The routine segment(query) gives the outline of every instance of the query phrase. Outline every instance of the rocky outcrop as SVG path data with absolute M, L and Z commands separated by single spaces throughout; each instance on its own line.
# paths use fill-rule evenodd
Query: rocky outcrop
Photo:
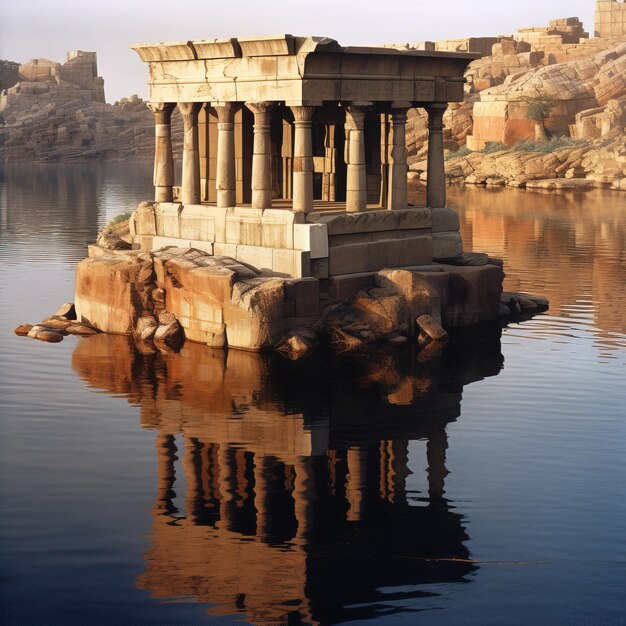
M 600 38 L 590 39 L 578 17 L 552 20 L 547 27 L 524 28 L 512 35 L 499 37 L 485 50 L 474 47 L 483 56 L 470 64 L 466 72 L 466 102 L 459 104 L 452 104 L 444 116 L 444 147 L 454 161 L 454 152 L 462 148 L 476 153 L 448 167 L 453 178 L 486 181 L 524 185 L 526 181 L 556 179 L 585 177 L 587 186 L 596 183 L 621 189 L 619 181 L 623 168 L 609 165 L 608 159 L 621 156 L 618 140 L 626 125 L 626 43 L 616 24 L 603 30 Z M 590 156 L 582 170 L 575 151 L 567 160 L 560 153 L 558 161 L 544 154 L 522 155 L 523 150 L 517 150 L 503 161 L 497 156 L 498 165 L 517 170 L 514 176 L 494 169 L 493 144 L 504 144 L 511 147 L 521 141 L 544 138 L 544 132 L 549 136 L 563 136 L 587 142 Z M 408 163 L 422 179 L 423 161 L 427 154 L 427 118 L 424 111 L 417 110 L 409 113 L 407 128 Z M 440 42 L 402 46 L 417 49 L 470 50 L 471 39 L 449 42 Z M 610 10 L 613 22 L 621 3 L 599 1 L 605 22 Z M 538 101 L 548 109 L 544 120 L 537 120 L 530 109 Z M 591 144 L 596 139 L 605 140 L 603 145 Z M 488 40 L 482 37 L 483 49 Z
M 0 66 L 3 87 L 0 96 L 0 162 L 40 162 L 102 159 L 152 159 L 154 152 L 154 118 L 142 99 L 135 95 L 121 100 L 112 105 L 104 102 L 104 80 L 97 76 L 96 53 L 76 51 L 68 53 L 68 60 L 63 64 L 45 59 L 34 59 L 19 66 L 19 73 L 15 76 L 14 65 L 4 61 Z M 177 113 L 172 120 L 174 148 L 179 150 L 182 143 L 182 121 Z
M 509 145 L 534 136 L 537 122 L 531 119 L 530 108 L 538 100 L 546 103 L 547 114 L 543 123 L 548 132 L 568 135 L 577 114 L 588 109 L 605 108 L 609 101 L 626 95 L 626 43 L 622 43 L 588 58 L 579 59 L 526 71 L 514 73 L 506 77 L 503 84 L 480 92 L 479 97 L 473 108 L 473 131 L 467 147 L 480 150 L 489 142 L 502 142 Z
M 177 349 L 182 338 L 211 346 L 256 350 L 275 348 L 294 360 L 309 353 L 320 338 L 326 337 L 340 352 L 380 341 L 404 342 L 415 335 L 415 322 L 420 315 L 429 314 L 448 329 L 498 320 L 503 273 L 500 264 L 484 259 L 472 265 L 474 257 L 468 256 L 468 265 L 463 265 L 463 258 L 455 258 L 456 266 L 443 263 L 407 269 L 384 270 L 365 275 L 341 276 L 345 292 L 320 292 L 320 281 L 315 278 L 286 278 L 254 268 L 226 256 L 213 256 L 195 249 L 167 247 L 157 251 L 110 250 L 91 245 L 90 256 L 78 264 L 76 282 L 76 317 L 80 321 L 102 332 L 132 335 L 140 342 L 153 342 L 159 348 Z
M 457 157 L 452 156 L 446 162 L 447 177 L 452 181 L 469 184 L 554 189 L 584 189 L 597 187 L 626 190 L 626 137 L 621 132 L 614 140 L 586 142 L 553 142 L 532 145 L 533 150 L 524 150 L 522 145 L 512 148 L 503 147 L 493 152 L 476 152 Z M 426 162 L 421 160 L 410 167 L 419 176 L 425 176 Z
M 20 82 L 1 97 L 4 103 L 0 111 L 0 161 L 11 162 L 40 162 L 85 160 L 101 158 L 117 159 L 138 158 L 152 159 L 154 147 L 154 126 L 152 114 L 141 99 L 135 96 L 111 105 L 94 101 L 88 91 L 70 83 Z
M 46 318 L 38 324 L 32 325 L 27 323 L 19 325 L 14 331 L 16 335 L 32 338 L 47 343 L 60 343 L 67 335 L 84 336 L 96 335 L 98 331 L 89 325 L 77 321 L 75 308 L 73 303 L 66 303 L 59 308 L 56 313 L 51 316 Z

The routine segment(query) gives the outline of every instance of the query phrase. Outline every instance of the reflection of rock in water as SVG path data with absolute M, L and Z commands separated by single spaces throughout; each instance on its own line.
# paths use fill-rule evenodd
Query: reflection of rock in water
M 626 255 L 626 224 L 623 195 L 599 189 L 582 194 L 564 193 L 543 194 L 512 189 L 483 190 L 479 188 L 454 186 L 449 189 L 450 205 L 460 211 L 461 231 L 467 249 L 479 250 L 504 259 L 506 271 L 505 290 L 539 292 L 550 300 L 551 316 L 575 316 L 582 303 L 586 308 L 585 315 L 592 313 L 600 342 L 616 341 L 614 333 L 626 334 L 626 313 L 622 296 L 625 284 L 623 268 Z
M 215 351 L 189 343 L 179 355 L 142 355 L 135 353 L 126 337 L 102 335 L 80 342 L 73 356 L 73 367 L 91 386 L 124 396 L 140 406 L 142 425 L 157 430 L 158 490 L 145 573 L 138 577 L 138 585 L 156 597 L 194 596 L 214 606 L 208 610 L 213 615 L 241 613 L 253 623 L 336 622 L 398 612 L 433 593 L 420 590 L 420 585 L 464 581 L 475 568 L 468 560 L 464 519 L 444 496 L 447 423 L 459 417 L 462 385 L 498 372 L 503 362 L 498 343 L 476 347 L 452 343 L 439 361 L 419 367 L 409 353 L 401 357 L 381 353 L 361 362 L 316 362 L 297 367 L 261 354 Z M 406 496 L 410 439 L 427 440 L 428 494 L 419 500 Z M 180 457 L 186 490 L 176 498 L 175 460 Z

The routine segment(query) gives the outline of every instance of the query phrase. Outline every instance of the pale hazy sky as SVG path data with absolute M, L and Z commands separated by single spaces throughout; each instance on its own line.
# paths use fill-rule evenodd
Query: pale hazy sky
M 203 0 L 1 0 L 0 5 L 0 58 L 22 62 L 39 56 L 63 62 L 66 51 L 74 49 L 91 50 L 98 52 L 99 74 L 104 77 L 106 97 L 109 102 L 134 93 L 147 97 L 147 68 L 128 46 L 135 43 L 288 33 L 296 35 L 321 35 L 335 38 L 343 45 L 410 42 L 471 36 L 511 34 L 521 27 L 546 25 L 550 19 L 578 16 L 593 35 L 594 0 L 379 0 L 351 0 Z

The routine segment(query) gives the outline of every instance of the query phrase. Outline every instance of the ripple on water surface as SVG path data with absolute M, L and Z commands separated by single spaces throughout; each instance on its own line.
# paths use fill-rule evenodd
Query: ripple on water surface
M 465 246 L 505 258 L 507 288 L 549 296 L 551 312 L 505 329 L 501 338 L 449 345 L 441 360 L 422 366 L 405 356 L 380 354 L 349 364 L 316 363 L 302 368 L 232 350 L 226 355 L 189 344 L 179 356 L 136 355 L 122 337 L 69 338 L 52 346 L 12 335 L 18 323 L 38 321 L 72 298 L 75 265 L 106 221 L 151 196 L 151 168 L 124 164 L 15 169 L 0 182 L 0 437 L 2 566 L 7 574 L 1 590 L 6 615 L 22 623 L 119 623 L 131 616 L 139 622 L 197 623 L 202 620 L 268 622 L 423 621 L 509 623 L 521 616 L 535 622 L 619 623 L 623 616 L 626 551 L 623 535 L 626 504 L 619 487 L 626 483 L 626 312 L 624 308 L 626 220 L 623 197 L 600 191 L 566 196 L 450 189 L 450 205 L 459 209 Z

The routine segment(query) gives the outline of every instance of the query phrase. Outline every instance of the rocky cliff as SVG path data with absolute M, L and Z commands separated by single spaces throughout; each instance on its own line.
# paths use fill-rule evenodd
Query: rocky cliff
M 517 34 L 500 38 L 491 48 L 491 53 L 471 63 L 466 73 L 466 102 L 449 106 L 445 117 L 444 146 L 448 153 L 447 170 L 450 178 L 471 183 L 519 186 L 570 187 L 603 186 L 626 190 L 626 175 L 624 133 L 626 122 L 626 36 L 589 39 L 577 17 L 552 21 L 546 28 L 521 29 Z M 426 179 L 427 119 L 424 112 L 417 110 L 410 114 L 407 129 L 410 168 L 414 177 Z M 464 45 L 458 44 L 456 49 L 471 49 L 471 39 Z M 568 182 L 554 182 L 567 176 Z
M 0 62 L 1 91 L 0 96 L 0 162 L 42 162 L 84 160 L 100 158 L 115 159 L 141 158 L 152 159 L 154 147 L 154 117 L 141 98 L 133 95 L 111 105 L 104 101 L 104 80 L 97 76 L 96 53 L 76 51 L 68 53 L 68 60 L 63 64 L 45 59 L 34 59 L 21 65 L 10 62 Z M 182 142 L 182 123 L 179 116 L 173 116 L 173 140 L 176 147 Z

